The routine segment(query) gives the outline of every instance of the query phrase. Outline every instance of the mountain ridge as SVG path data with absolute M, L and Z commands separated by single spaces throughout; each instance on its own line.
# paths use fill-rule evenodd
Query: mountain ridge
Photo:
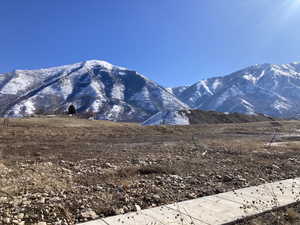
M 141 122 L 156 113 L 165 109 L 172 110 L 183 109 L 188 107 L 160 85 L 133 70 L 113 65 L 104 61 L 96 60 L 89 60 L 84 62 L 55 67 L 45 68 L 38 70 L 17 70 L 4 74 L 0 78 L 0 103 L 4 106 L 0 112 L 3 115 L 17 117 L 27 115 L 35 114 L 37 110 L 44 111 L 48 113 L 65 111 L 69 104 L 74 104 L 79 113 L 88 112 L 97 114 L 97 119 L 106 119 L 118 121 L 133 121 Z
M 176 95 L 179 99 L 187 104 L 193 109 L 212 110 L 223 112 L 236 112 L 249 114 L 253 114 L 257 112 L 279 117 L 286 117 L 291 116 L 300 112 L 300 108 L 297 103 L 300 101 L 300 94 L 296 92 L 300 87 L 300 63 L 296 62 L 288 64 L 259 64 L 245 68 L 225 76 L 214 77 L 199 81 L 187 88 L 182 92 Z
M 105 119 L 117 121 L 142 122 L 159 113 L 170 116 L 169 112 L 174 111 L 173 116 L 179 119 L 180 115 L 176 111 L 192 108 L 191 109 L 211 110 L 222 112 L 252 114 L 261 113 L 276 117 L 291 117 L 300 114 L 300 62 L 295 62 L 288 64 L 257 64 L 237 71 L 225 76 L 212 77 L 205 80 L 201 80 L 190 86 L 181 86 L 173 88 L 165 88 L 141 74 L 135 71 L 100 60 L 89 60 L 82 62 L 61 66 L 32 70 L 15 70 L 11 72 L 0 74 L 0 115 L 16 117 L 31 115 L 38 112 L 51 113 L 60 113 L 65 112 L 70 104 L 74 105 L 79 113 L 94 114 L 96 119 Z

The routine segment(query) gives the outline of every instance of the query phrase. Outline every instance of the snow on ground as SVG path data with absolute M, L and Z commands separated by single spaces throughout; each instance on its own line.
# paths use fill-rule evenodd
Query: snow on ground
M 190 124 L 188 116 L 183 112 L 181 111 L 166 111 L 162 112 L 159 112 L 154 115 L 147 120 L 143 122 L 143 125 L 147 126 L 152 125 L 159 125 L 163 124 L 170 125 L 188 125 Z

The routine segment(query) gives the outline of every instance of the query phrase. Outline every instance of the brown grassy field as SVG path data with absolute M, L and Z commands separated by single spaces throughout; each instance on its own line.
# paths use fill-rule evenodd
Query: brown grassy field
M 93 121 L 66 117 L 62 118 L 57 117 L 51 118 L 37 118 L 10 119 L 8 127 L 0 125 L 0 224 L 7 224 L 47 222 L 47 224 L 72 224 L 100 217 L 134 211 L 137 205 L 144 208 L 190 199 L 272 181 L 290 178 L 299 176 L 300 148 L 300 122 L 296 121 L 262 122 L 242 124 L 219 124 L 183 126 L 163 126 L 143 127 L 137 124 L 117 123 L 106 121 Z

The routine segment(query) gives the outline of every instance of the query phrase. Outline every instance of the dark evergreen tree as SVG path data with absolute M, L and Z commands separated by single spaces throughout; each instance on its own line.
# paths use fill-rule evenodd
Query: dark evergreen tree
M 69 115 L 73 115 L 76 114 L 76 110 L 74 105 L 70 105 L 68 109 L 68 113 Z

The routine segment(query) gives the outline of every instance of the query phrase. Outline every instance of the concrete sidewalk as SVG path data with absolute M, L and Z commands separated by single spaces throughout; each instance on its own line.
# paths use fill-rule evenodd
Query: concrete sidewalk
M 80 225 L 209 225 L 226 224 L 247 217 L 271 210 L 272 209 L 288 205 L 297 202 L 300 198 L 300 178 L 290 179 L 272 183 L 240 189 L 238 190 L 200 198 L 149 209 L 147 209 L 136 212 L 101 219 L 89 222 L 83 223 Z

